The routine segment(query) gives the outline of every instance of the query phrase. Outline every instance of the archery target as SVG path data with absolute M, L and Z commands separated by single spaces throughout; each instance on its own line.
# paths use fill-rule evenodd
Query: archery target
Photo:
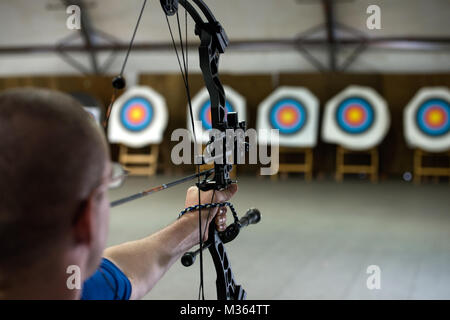
M 301 87 L 281 87 L 277 89 L 263 101 L 261 103 L 258 108 L 257 127 L 259 134 L 259 143 L 264 144 L 270 144 L 268 135 L 261 133 L 260 129 L 265 129 L 267 133 L 273 129 L 279 130 L 279 140 L 280 146 L 305 147 L 312 147 L 316 145 L 317 141 L 318 122 L 319 112 L 319 104 L 318 100 L 308 89 Z
M 167 124 L 168 116 L 167 107 L 164 98 L 151 88 L 143 86 L 137 86 L 128 90 L 116 100 L 112 107 L 108 128 L 108 138 L 111 143 L 121 143 L 127 146 L 138 148 L 146 145 L 158 143 L 162 141 L 163 134 Z
M 352 97 L 345 100 L 341 102 L 337 108 L 336 115 L 336 119 L 339 126 L 342 130 L 350 134 L 358 134 L 363 133 L 369 129 L 373 125 L 374 121 L 374 111 L 370 103 L 366 99 L 357 97 Z
M 134 132 L 138 132 L 143 130 L 148 127 L 152 120 L 154 111 L 151 102 L 147 99 L 143 97 L 135 96 L 137 97 L 132 97 L 125 102 L 120 111 L 120 121 L 123 126 L 128 130 Z
M 423 88 L 419 90 L 406 107 L 404 113 L 404 132 L 408 145 L 414 148 L 419 148 L 431 152 L 442 152 L 450 149 L 450 91 L 444 87 L 437 87 L 433 88 Z
M 322 130 L 322 137 L 325 142 L 335 143 L 352 150 L 365 150 L 377 146 L 383 139 L 387 133 L 390 125 L 390 117 L 386 101 L 374 90 L 368 87 L 354 86 L 350 86 L 344 90 L 327 102 L 325 109 Z
M 436 137 L 441 136 L 445 134 L 449 131 L 450 125 L 449 117 L 450 113 L 450 107 L 448 102 L 441 99 L 430 99 L 422 104 L 417 111 L 416 119 L 418 126 L 423 133 Z
M 209 141 L 209 131 L 212 127 L 211 110 L 211 105 L 209 93 L 205 86 L 192 100 L 192 109 L 194 116 L 194 121 L 198 121 L 199 126 L 195 123 L 196 132 L 195 133 L 196 137 L 204 144 Z M 246 101 L 240 94 L 228 86 L 224 86 L 224 88 L 226 99 L 225 108 L 226 106 L 226 112 L 237 112 L 238 114 L 239 121 L 245 121 L 246 117 Z M 193 135 L 192 125 L 190 116 L 189 105 L 187 107 L 187 127 Z
M 274 104 L 270 111 L 270 122 L 273 128 L 279 129 L 281 134 L 291 134 L 300 131 L 306 122 L 306 111 L 302 103 L 296 99 L 288 98 L 284 98 Z

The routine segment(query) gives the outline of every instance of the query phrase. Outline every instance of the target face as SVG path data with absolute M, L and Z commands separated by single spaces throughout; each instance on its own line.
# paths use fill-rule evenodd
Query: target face
M 348 87 L 329 100 L 325 105 L 325 109 L 322 128 L 322 137 L 325 142 L 336 144 L 351 150 L 359 151 L 368 150 L 375 147 L 380 144 L 388 132 L 390 124 L 390 116 L 387 103 L 373 88 L 353 85 Z
M 424 87 L 418 91 L 404 109 L 403 119 L 404 123 L 404 136 L 409 147 L 416 148 L 429 152 L 445 152 L 450 150 L 450 90 L 446 87 Z
M 270 111 L 269 115 L 270 119 L 270 123 L 273 128 L 279 130 L 280 134 L 290 135 L 299 132 L 304 126 L 307 120 L 307 112 L 303 104 L 299 100 L 292 98 L 286 98 L 280 100 L 274 104 Z
M 290 147 L 314 147 L 317 143 L 319 112 L 319 101 L 307 88 L 299 87 L 282 86 L 273 91 L 270 95 L 263 100 L 258 107 L 257 118 L 258 144 L 267 145 L 277 143 L 281 146 Z M 274 132 L 277 132 L 277 142 L 272 140 Z
M 370 103 L 366 100 L 362 98 L 357 97 L 354 97 L 343 100 L 337 108 L 336 112 L 336 116 L 337 122 L 340 128 L 344 131 L 351 134 L 359 134 L 363 133 L 369 129 L 372 125 L 374 121 L 374 112 L 372 107 Z
M 138 148 L 153 144 L 161 143 L 168 119 L 168 113 L 166 103 L 163 97 L 159 93 L 147 86 L 136 86 L 129 89 L 120 96 L 114 103 L 112 107 L 108 125 L 108 138 L 110 143 L 119 143 L 134 148 Z
M 211 103 L 210 100 L 206 100 L 203 104 L 200 109 L 199 115 L 198 118 L 202 123 L 202 125 L 205 130 L 209 130 L 212 129 L 211 107 Z M 229 101 L 227 99 L 225 107 L 226 113 L 230 112 L 234 112 L 234 109 Z
M 151 104 L 147 99 L 140 97 L 133 97 L 124 103 L 120 112 L 120 117 L 122 125 L 128 130 L 135 132 L 141 131 L 148 127 L 152 121 L 153 115 L 153 108 Z
M 426 134 L 434 137 L 438 137 L 444 135 L 449 132 L 450 128 L 450 106 L 448 102 L 441 99 L 431 99 L 424 102 L 418 109 L 416 118 L 417 124 L 421 131 Z
M 204 144 L 210 140 L 210 135 L 212 127 L 211 106 L 209 93 L 206 87 L 204 87 L 192 98 L 192 110 L 194 117 L 194 121 L 199 122 L 195 126 L 195 135 L 192 125 L 190 114 L 189 105 L 187 105 L 187 127 L 191 133 L 191 140 L 193 141 L 195 137 Z M 224 86 L 226 100 L 225 105 L 225 113 L 233 112 L 237 112 L 239 121 L 245 121 L 246 115 L 246 102 L 243 96 L 228 86 Z

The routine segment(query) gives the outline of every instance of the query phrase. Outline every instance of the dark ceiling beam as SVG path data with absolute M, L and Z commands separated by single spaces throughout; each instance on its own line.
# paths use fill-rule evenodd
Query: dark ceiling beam
M 337 67 L 337 52 L 336 31 L 335 22 L 334 7 L 333 0 L 322 0 L 323 7 L 325 19 L 325 26 L 327 34 L 327 38 L 329 55 L 329 66 L 332 71 L 336 71 Z
M 394 50 L 419 51 L 450 51 L 450 38 L 408 37 L 381 37 L 379 38 L 369 38 L 364 41 L 368 48 Z M 297 50 L 299 44 L 306 46 L 321 48 L 328 45 L 328 41 L 321 39 L 304 39 L 291 38 L 287 39 L 272 39 L 250 40 L 242 40 L 230 41 L 229 50 L 256 51 L 268 51 Z M 16 46 L 0 46 L 0 54 L 33 54 L 56 53 L 61 52 L 84 53 L 88 50 L 85 45 L 72 45 L 68 44 L 64 46 L 46 45 Z M 171 42 L 148 42 L 146 43 L 136 43 L 133 47 L 133 51 L 173 51 L 173 46 Z M 125 51 L 129 48 L 127 43 L 107 44 L 100 44 L 91 46 L 90 50 L 95 53 L 111 51 Z M 359 39 L 339 39 L 339 46 L 351 46 L 358 45 L 363 42 Z M 198 44 L 190 43 L 188 48 L 198 50 Z
M 81 28 L 79 31 L 83 39 L 85 45 L 83 51 L 88 52 L 91 66 L 92 69 L 95 74 L 99 74 L 99 70 L 98 63 L 96 53 L 98 52 L 92 48 L 94 48 L 93 40 L 94 28 L 92 27 L 92 23 L 89 14 L 87 6 L 85 4 L 84 0 L 62 0 L 63 4 L 67 6 L 72 5 L 76 5 L 80 7 L 81 15 Z M 59 52 L 60 50 L 64 51 L 64 48 L 60 48 Z M 62 45 L 59 47 L 63 47 Z

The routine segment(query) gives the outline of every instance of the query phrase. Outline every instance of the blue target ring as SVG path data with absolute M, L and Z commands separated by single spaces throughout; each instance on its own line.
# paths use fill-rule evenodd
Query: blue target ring
M 133 97 L 126 101 L 123 105 L 120 112 L 120 119 L 121 123 L 126 129 L 134 132 L 138 132 L 143 130 L 148 127 L 151 122 L 153 118 L 153 107 L 150 102 L 146 99 L 141 97 Z
M 202 125 L 205 130 L 209 130 L 212 129 L 211 107 L 211 105 L 210 100 L 206 100 L 202 105 L 200 109 L 199 116 L 199 118 L 202 123 Z M 230 101 L 226 101 L 225 105 L 226 111 L 227 113 L 235 111 L 233 106 L 228 102 Z
M 344 132 L 352 134 L 360 134 L 365 132 L 373 125 L 375 116 L 373 108 L 371 104 L 365 99 L 357 97 L 353 97 L 345 99 L 341 102 L 337 108 L 336 113 L 336 120 L 339 126 Z
M 448 102 L 442 99 L 429 99 L 422 103 L 418 109 L 416 115 L 416 121 L 418 126 L 422 132 L 428 135 L 435 137 L 444 135 L 450 131 L 450 106 Z
M 283 98 L 274 103 L 269 113 L 269 118 L 272 128 L 278 129 L 281 134 L 287 135 L 296 133 L 300 131 L 305 125 L 307 121 L 307 112 L 302 102 L 296 99 L 292 98 Z

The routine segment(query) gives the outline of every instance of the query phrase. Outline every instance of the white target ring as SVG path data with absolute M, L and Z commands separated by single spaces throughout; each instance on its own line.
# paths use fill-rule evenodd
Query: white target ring
M 130 147 L 139 148 L 151 144 L 156 144 L 161 143 L 168 120 L 168 113 L 165 98 L 161 95 L 151 88 L 144 86 L 133 87 L 128 90 L 116 100 L 112 107 L 108 127 L 108 138 L 111 143 L 120 143 Z
M 386 135 L 390 125 L 390 116 L 386 101 L 373 89 L 368 87 L 354 86 L 350 86 L 344 90 L 327 102 L 325 109 L 322 130 L 322 137 L 325 142 L 334 143 L 351 150 L 367 150 L 380 144 Z
M 301 87 L 279 87 L 264 100 L 261 103 L 258 108 L 257 127 L 259 133 L 259 143 L 265 145 L 270 143 L 270 130 L 279 130 L 279 142 L 280 146 L 296 147 L 314 147 L 317 143 L 319 112 L 319 101 L 308 89 Z
M 444 152 L 450 149 L 450 90 L 445 87 L 428 87 L 419 90 L 407 105 L 404 111 L 404 134 L 408 145 L 412 148 L 418 148 L 430 152 Z

